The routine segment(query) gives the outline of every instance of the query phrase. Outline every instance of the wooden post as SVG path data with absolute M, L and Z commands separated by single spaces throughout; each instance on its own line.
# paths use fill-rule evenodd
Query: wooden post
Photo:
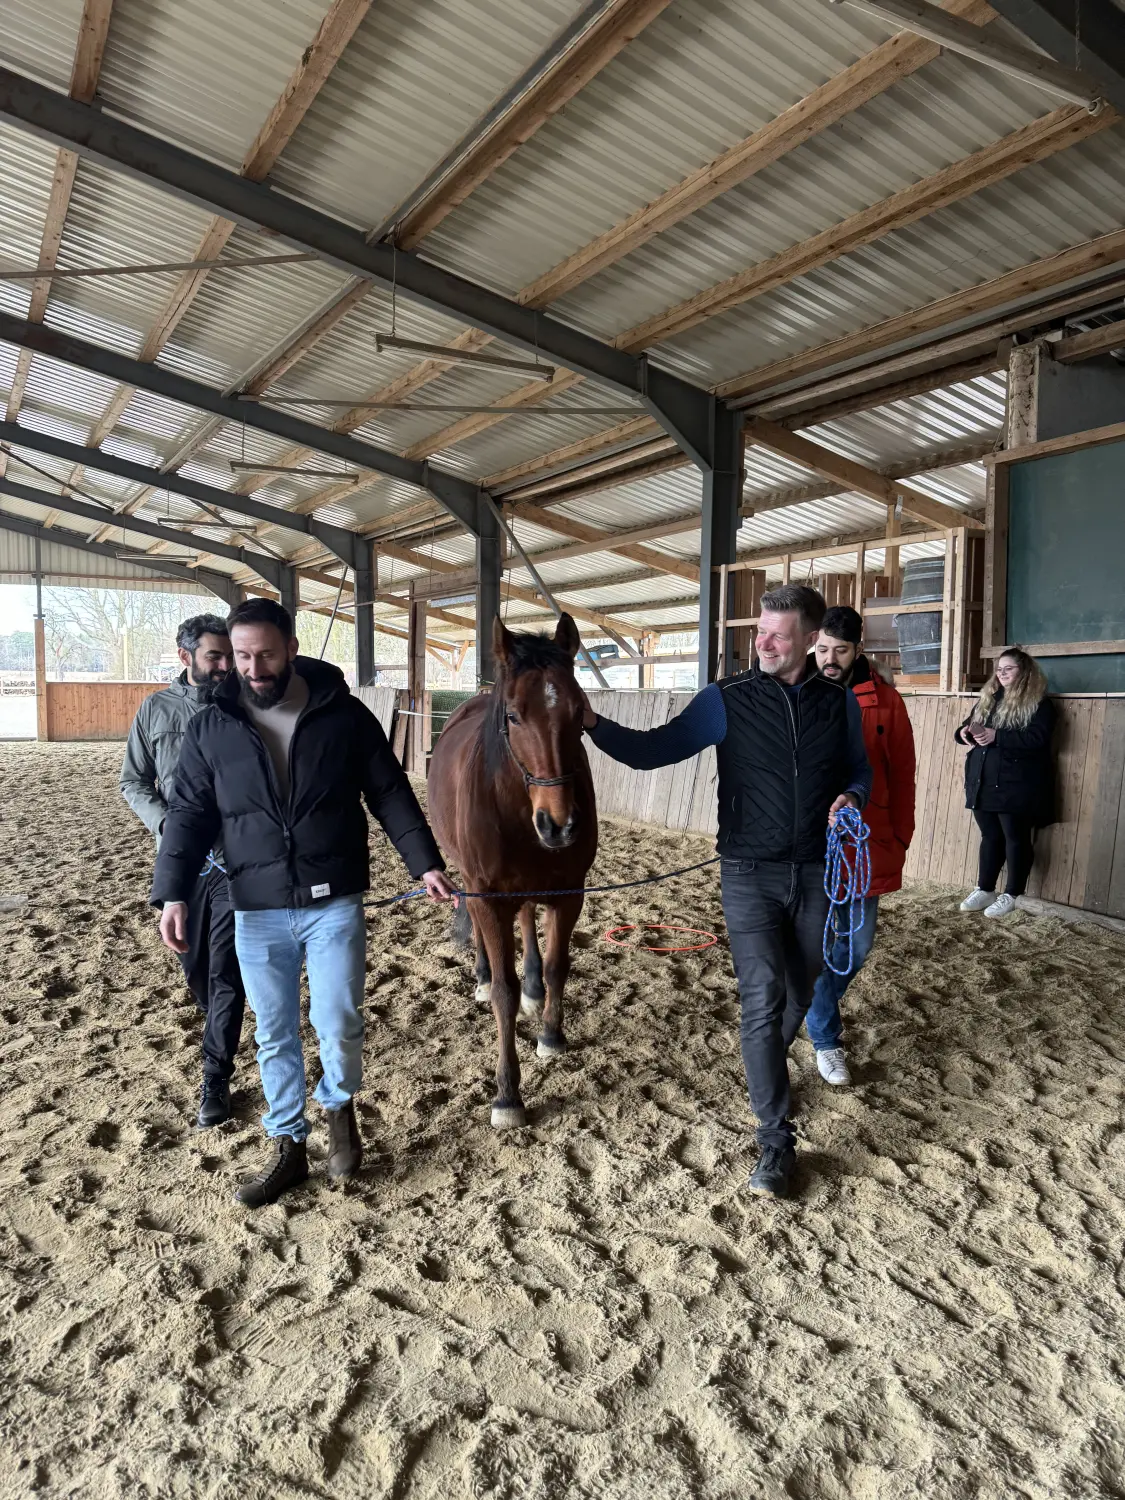
M 123 626 L 121 640 L 122 668 L 122 681 L 126 682 L 130 680 L 131 665 L 130 656 L 130 641 L 129 630 L 127 626 Z
M 418 774 L 425 774 L 425 747 L 423 741 L 427 616 L 425 599 L 414 599 L 412 591 L 408 615 L 407 666 L 407 691 L 409 715 L 406 740 L 405 768 Z
M 884 575 L 888 580 L 887 595 L 893 597 L 901 595 L 901 581 L 900 550 L 897 544 L 885 547 L 884 558 Z M 888 538 L 898 536 L 901 530 L 900 520 L 896 504 L 892 503 L 887 505 L 887 521 L 886 534 Z
M 952 649 L 954 582 L 956 563 L 956 531 L 949 531 L 946 535 L 943 586 L 941 643 L 939 669 L 939 691 L 948 692 L 952 690 Z
M 860 543 L 857 549 L 854 589 L 855 596 L 854 607 L 862 620 L 864 615 L 865 591 L 866 544 Z
M 728 592 L 729 564 L 723 563 L 719 569 L 719 606 L 715 676 L 717 680 L 727 675 L 726 648 L 726 622 L 728 614 Z
M 50 740 L 47 695 L 45 632 L 45 621 L 40 614 L 33 619 L 36 714 L 36 739 L 44 742 Z
M 782 562 L 782 584 L 788 584 L 791 580 L 791 564 L 792 560 L 790 554 L 786 553 L 783 557 Z
M 655 688 L 655 680 L 656 664 L 652 662 L 646 662 L 638 669 L 639 675 L 639 687 L 643 690 Z M 658 649 L 660 636 L 653 632 L 643 634 L 640 640 L 642 657 L 654 656 Z
M 955 539 L 956 562 L 953 595 L 953 637 L 951 649 L 951 691 L 964 692 L 966 684 L 966 652 L 967 632 L 969 565 L 968 533 L 966 528 L 960 528 L 950 536 Z

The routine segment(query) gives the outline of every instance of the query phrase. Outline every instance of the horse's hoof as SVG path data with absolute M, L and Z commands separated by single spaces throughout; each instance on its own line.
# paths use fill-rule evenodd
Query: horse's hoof
M 541 999 L 537 999 L 526 992 L 521 992 L 520 1003 L 520 1013 L 526 1017 L 538 1018 L 545 1002 Z
M 491 983 L 485 983 L 483 984 L 478 984 L 475 989 L 475 998 L 477 1003 L 485 1005 L 490 1004 L 491 992 Z
M 525 1127 L 526 1121 L 526 1114 L 523 1106 L 493 1105 L 491 1111 L 491 1124 L 494 1129 L 512 1129 Z
M 536 1052 L 539 1058 L 555 1058 L 565 1053 L 568 1049 L 568 1044 L 563 1036 L 551 1037 L 542 1034 L 537 1040 Z

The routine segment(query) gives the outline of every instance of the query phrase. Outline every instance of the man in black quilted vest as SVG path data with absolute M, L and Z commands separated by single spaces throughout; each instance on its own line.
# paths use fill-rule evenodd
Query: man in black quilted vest
M 813 588 L 788 583 L 762 596 L 754 668 L 705 687 L 675 720 L 649 731 L 630 730 L 587 710 L 583 723 L 598 749 L 636 769 L 652 769 L 683 760 L 714 744 L 718 771 L 718 815 L 723 907 L 741 999 L 741 1046 L 751 1106 L 758 1119 L 760 1157 L 749 1179 L 750 1190 L 773 1197 L 787 1197 L 795 1167 L 794 1134 L 789 1118 L 788 1048 L 801 1027 L 823 961 L 822 946 L 828 903 L 823 884 L 827 829 L 845 803 L 863 808 L 871 789 L 871 773 L 864 747 L 860 707 L 849 688 L 818 675 L 812 651 L 826 610 L 824 598 Z

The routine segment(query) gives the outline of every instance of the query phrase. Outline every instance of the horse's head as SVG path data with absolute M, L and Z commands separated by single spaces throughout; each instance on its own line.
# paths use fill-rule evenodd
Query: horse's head
M 510 632 L 498 617 L 493 624 L 493 650 L 498 669 L 495 687 L 497 732 L 507 741 L 506 760 L 521 777 L 530 800 L 535 833 L 546 848 L 556 850 L 568 847 L 577 836 L 579 815 L 576 800 L 577 777 L 582 761 L 581 745 L 583 702 L 574 674 L 574 661 L 581 640 L 571 616 L 561 615 L 553 638 L 539 634 Z

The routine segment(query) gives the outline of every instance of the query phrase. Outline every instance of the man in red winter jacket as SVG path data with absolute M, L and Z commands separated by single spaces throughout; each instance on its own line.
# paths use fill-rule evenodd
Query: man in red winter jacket
M 851 972 L 843 976 L 826 967 L 818 978 L 806 1020 L 807 1033 L 815 1048 L 819 1073 L 830 1084 L 838 1086 L 850 1083 L 845 1050 L 841 1045 L 842 1027 L 840 999 L 869 954 L 875 938 L 879 897 L 901 888 L 903 864 L 914 832 L 915 814 L 915 752 L 912 728 L 902 697 L 861 654 L 862 618 L 853 608 L 839 606 L 828 609 L 814 650 L 821 675 L 848 686 L 860 704 L 865 748 L 873 773 L 872 791 L 863 816 L 869 827 L 871 878 L 863 926 L 853 939 Z M 838 969 L 846 966 L 848 954 L 847 939 L 837 940 L 832 959 Z

